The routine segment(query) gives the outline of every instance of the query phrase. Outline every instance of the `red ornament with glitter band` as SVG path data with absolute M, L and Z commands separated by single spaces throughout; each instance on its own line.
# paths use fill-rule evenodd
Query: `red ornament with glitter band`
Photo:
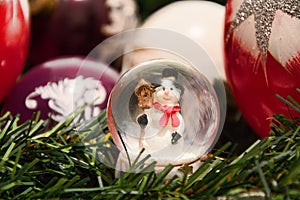
M 264 137 L 269 136 L 270 128 L 270 118 L 276 113 L 284 114 L 288 117 L 293 118 L 298 118 L 300 114 L 286 105 L 275 96 L 277 94 L 285 98 L 290 94 L 296 101 L 300 102 L 300 95 L 296 90 L 300 85 L 300 42 L 299 38 L 300 30 L 300 6 L 298 0 L 290 1 L 280 1 L 274 0 L 258 1 L 242 0 L 244 1 L 232 0 L 228 0 L 226 7 L 225 32 L 225 59 L 227 79 L 237 104 L 245 118 L 259 136 Z
M 1 82 L 0 89 L 0 102 L 2 101 L 9 91 L 13 86 L 18 76 L 21 72 L 23 68 L 27 53 L 28 42 L 29 38 L 29 13 L 28 2 L 23 0 L 5 0 L 0 2 L 0 62 L 0 78 Z

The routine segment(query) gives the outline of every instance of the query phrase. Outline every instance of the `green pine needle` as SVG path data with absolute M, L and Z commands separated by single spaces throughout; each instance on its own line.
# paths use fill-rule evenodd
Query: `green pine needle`
M 274 115 L 271 125 L 271 136 L 257 141 L 240 155 L 230 152 L 224 157 L 223 153 L 233 148 L 230 142 L 221 147 L 198 168 L 193 174 L 189 174 L 189 167 L 185 168 L 183 177 L 176 176 L 169 178 L 169 174 L 175 168 L 171 165 L 166 166 L 164 170 L 157 174 L 152 171 L 156 163 L 144 167 L 144 163 L 148 157 L 132 162 L 132 171 L 123 173 L 121 178 L 115 178 L 113 166 L 116 161 L 118 150 L 114 146 L 107 127 L 106 113 L 104 110 L 98 117 L 72 126 L 72 116 L 65 121 L 51 127 L 49 120 L 39 120 L 39 114 L 33 116 L 31 120 L 22 124 L 18 123 L 20 117 L 6 113 L 0 117 L 0 197 L 4 199 L 135 199 L 215 199 L 219 197 L 235 199 L 297 199 L 300 194 L 300 122 L 299 118 L 291 119 L 279 114 Z M 284 98 L 276 96 L 292 109 L 300 112 L 300 106 L 292 97 Z

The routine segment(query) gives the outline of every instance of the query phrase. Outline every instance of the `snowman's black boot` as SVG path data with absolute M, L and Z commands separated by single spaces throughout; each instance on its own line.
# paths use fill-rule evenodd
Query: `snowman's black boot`
M 139 116 L 137 120 L 138 123 L 143 130 L 147 125 L 148 123 L 147 115 L 146 114 L 142 114 L 144 115 Z
M 182 137 L 178 132 L 174 132 L 173 134 L 172 132 L 172 136 L 171 143 L 173 144 L 177 143 L 178 140 Z

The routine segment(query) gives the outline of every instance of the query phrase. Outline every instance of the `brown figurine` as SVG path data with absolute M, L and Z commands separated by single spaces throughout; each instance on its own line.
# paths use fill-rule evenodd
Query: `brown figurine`
M 141 79 L 139 83 L 137 85 L 135 89 L 135 95 L 137 96 L 138 100 L 138 106 L 142 109 L 147 109 L 152 107 L 153 103 L 153 94 L 155 91 L 154 87 L 151 84 L 151 83 L 143 79 Z

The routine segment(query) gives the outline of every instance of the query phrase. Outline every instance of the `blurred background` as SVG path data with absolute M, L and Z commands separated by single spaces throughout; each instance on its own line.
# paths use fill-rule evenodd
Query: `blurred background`
M 63 0 L 29 0 L 31 25 L 28 55 L 26 59 L 26 66 L 23 70 L 24 78 L 27 75 L 28 84 L 24 84 L 21 79 L 17 84 L 10 94 L 5 94 L 4 110 L 16 111 L 12 114 L 20 113 L 22 109 L 28 112 L 27 108 L 18 108 L 16 105 L 22 105 L 24 100 L 20 98 L 20 94 L 27 90 L 25 87 L 31 87 L 28 91 L 33 89 L 41 84 L 45 84 L 49 81 L 59 81 L 61 77 L 75 78 L 71 74 L 57 75 L 69 71 L 64 69 L 65 65 L 61 60 L 53 63 L 63 69 L 62 72 L 55 71 L 58 67 L 50 73 L 40 70 L 48 66 L 46 62 L 55 60 L 62 56 L 69 58 L 76 56 L 85 56 L 97 45 L 114 35 L 123 31 L 139 27 L 155 25 L 159 27 L 170 26 L 174 30 L 189 35 L 186 26 L 193 26 L 197 28 L 193 30 L 203 30 L 210 29 L 206 34 L 196 42 L 205 44 L 213 53 L 218 51 L 220 54 L 215 56 L 212 60 L 216 59 L 220 68 L 224 68 L 222 55 L 223 51 L 223 37 L 226 0 L 222 0 L 206 1 L 214 4 L 199 5 L 195 3 L 204 2 L 204 1 L 152 0 L 71 0 L 67 1 Z M 226 87 L 227 103 L 227 114 L 225 124 L 219 141 L 216 149 L 228 141 L 235 143 L 233 151 L 238 153 L 243 151 L 258 138 L 247 124 L 237 108 L 228 88 L 225 76 L 223 80 Z M 122 50 L 119 46 L 120 41 L 114 41 L 116 44 L 111 43 L 100 53 L 106 56 L 115 51 Z M 114 70 L 119 73 L 124 65 L 124 60 L 120 58 L 113 63 L 109 63 Z M 171 8 L 168 6 L 176 2 L 190 2 L 189 6 L 177 5 Z M 71 63 L 72 70 L 80 68 L 81 59 L 76 63 Z M 142 55 L 151 58 L 157 56 L 151 52 L 144 51 Z M 159 12 L 160 9 L 165 9 L 166 14 Z M 36 83 L 37 77 L 39 73 L 40 82 Z M 30 117 L 33 111 L 31 109 L 28 115 Z M 47 106 L 47 101 L 42 103 Z M 36 72 L 28 73 L 31 70 Z M 29 94 L 24 94 L 24 97 Z
M 169 4 L 181 0 L 161 0 L 157 1 L 153 0 L 136 0 L 137 4 L 139 8 L 140 18 L 142 21 L 144 20 L 150 15 L 154 12 L 163 7 Z M 211 0 L 211 2 L 213 2 L 217 3 L 221 5 L 225 5 L 226 4 L 226 0 Z M 184 16 L 184 13 L 183 14 Z

